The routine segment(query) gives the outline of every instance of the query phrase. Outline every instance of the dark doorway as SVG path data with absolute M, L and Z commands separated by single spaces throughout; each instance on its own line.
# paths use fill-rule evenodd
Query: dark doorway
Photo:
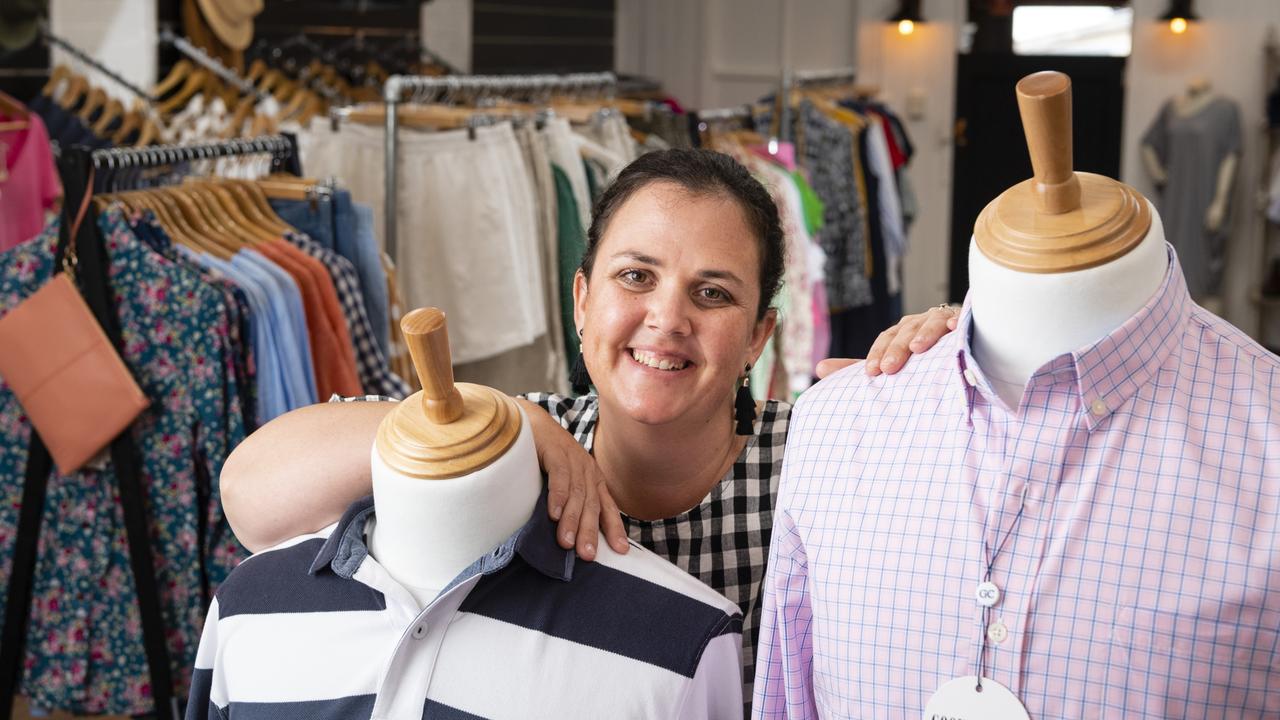
M 1014 90 L 1017 80 L 1036 71 L 1055 70 L 1066 73 L 1072 79 L 1074 169 L 1118 178 L 1120 173 L 1125 57 L 1034 56 L 1005 54 L 975 54 L 958 56 L 949 291 L 950 301 L 961 302 L 968 288 L 967 254 L 974 224 L 980 211 L 1004 190 L 1033 175 Z

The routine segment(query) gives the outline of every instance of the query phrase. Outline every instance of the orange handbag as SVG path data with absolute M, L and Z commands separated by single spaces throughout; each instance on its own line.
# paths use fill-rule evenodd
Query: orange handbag
M 63 272 L 55 274 L 50 281 L 0 319 L 0 377 L 9 385 L 48 449 L 59 471 L 64 475 L 77 471 L 131 424 L 150 403 L 95 318 L 74 282 L 75 259 L 73 230 L 62 265 Z M 77 227 L 87 206 L 87 200 L 76 221 Z

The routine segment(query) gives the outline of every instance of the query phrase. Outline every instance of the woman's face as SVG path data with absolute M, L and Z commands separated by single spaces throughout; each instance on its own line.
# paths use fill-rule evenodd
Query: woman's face
M 710 421 L 717 412 L 729 417 L 735 385 L 747 364 L 754 363 L 776 321 L 772 309 L 758 322 L 760 261 L 758 241 L 736 200 L 721 194 L 697 195 L 672 182 L 654 182 L 636 191 L 615 213 L 601 239 L 590 281 L 579 272 L 574 283 L 576 325 L 583 331 L 582 349 L 590 374 L 603 402 L 619 408 L 631 419 L 655 426 L 677 420 Z

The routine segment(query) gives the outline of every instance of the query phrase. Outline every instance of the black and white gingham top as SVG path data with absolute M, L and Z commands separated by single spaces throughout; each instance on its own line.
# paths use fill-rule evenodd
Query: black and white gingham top
M 765 403 L 754 424 L 754 432 L 730 471 L 697 507 L 675 517 L 650 522 L 623 516 L 629 538 L 665 558 L 737 604 L 743 613 L 744 700 L 750 701 L 759 624 L 763 602 L 762 591 L 772 527 L 774 503 L 780 478 L 791 405 L 771 400 Z M 522 397 L 543 408 L 588 451 L 592 451 L 598 412 L 598 396 L 591 394 L 575 398 L 549 393 L 530 393 Z M 370 396 L 345 400 L 388 400 L 393 399 Z

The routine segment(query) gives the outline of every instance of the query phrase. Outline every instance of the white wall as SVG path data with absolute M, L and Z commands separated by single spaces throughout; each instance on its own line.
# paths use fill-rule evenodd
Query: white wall
M 1154 190 L 1141 165 L 1138 142 L 1165 99 L 1181 91 L 1190 75 L 1207 75 L 1218 92 L 1240 103 L 1245 134 L 1244 151 L 1235 191 L 1225 295 L 1227 319 L 1251 334 L 1257 332 L 1257 310 L 1246 297 L 1251 286 L 1258 284 L 1262 225 L 1255 200 L 1264 163 L 1261 125 L 1264 115 L 1263 48 L 1268 27 L 1280 24 L 1280 2 L 1269 0 L 1200 0 L 1195 7 L 1202 20 L 1180 37 L 1155 19 L 1167 9 L 1167 0 L 1134 0 L 1135 17 L 1133 50 L 1127 65 L 1121 179 L 1149 196 Z M 906 264 L 907 310 L 917 310 L 942 300 L 946 278 L 952 185 L 951 126 L 954 115 L 956 44 L 965 14 L 963 0 L 924 0 L 923 13 L 928 22 L 904 39 L 884 21 L 898 5 L 892 0 L 865 0 L 861 3 L 858 63 L 861 79 L 880 84 L 884 96 L 895 108 L 903 109 L 908 91 L 922 90 L 928 98 L 927 118 L 908 123 L 919 151 L 910 168 L 920 199 L 922 213 L 911 233 L 912 248 Z M 1271 334 L 1273 344 L 1280 335 Z
M 617 0 L 615 68 L 619 72 L 640 74 L 659 80 L 666 91 L 691 108 L 716 108 L 752 102 L 778 88 L 784 67 L 794 71 L 838 68 L 851 66 L 855 59 L 858 0 Z
M 157 0 L 50 0 L 49 21 L 51 31 L 87 53 L 138 87 L 149 88 L 157 82 Z M 122 100 L 128 100 L 134 97 L 111 82 L 102 78 L 94 71 L 88 75 L 95 85 Z M 83 72 L 88 70 L 64 52 L 55 47 L 52 59 L 54 63 L 66 63 Z

